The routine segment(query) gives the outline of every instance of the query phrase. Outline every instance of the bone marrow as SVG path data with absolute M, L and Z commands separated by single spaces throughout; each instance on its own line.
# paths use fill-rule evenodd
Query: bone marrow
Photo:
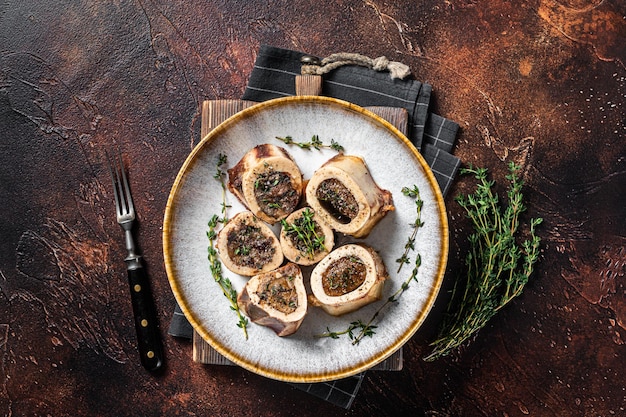
M 335 219 L 342 224 L 348 224 L 359 214 L 359 205 L 355 197 L 350 191 L 342 182 L 335 178 L 329 178 L 322 181 L 318 187 L 315 196 L 323 208 Z
M 232 168 L 228 170 L 229 177 L 228 188 L 248 209 L 263 221 L 273 224 L 285 218 L 295 210 L 300 201 L 303 189 L 302 173 L 293 159 L 284 148 L 269 144 L 261 144 L 252 149 Z
M 319 215 L 321 219 L 333 229 L 344 234 L 359 238 L 366 237 L 377 223 L 390 211 L 395 210 L 391 193 L 379 187 L 372 177 L 363 159 L 357 156 L 339 154 L 328 161 L 315 172 L 306 187 L 306 201 Z
M 300 265 L 312 265 L 318 262 L 328 254 L 333 249 L 334 243 L 334 234 L 332 229 L 322 221 L 319 221 L 313 209 L 306 207 L 294 212 L 281 222 L 283 226 L 280 235 L 281 248 L 285 258 Z
M 380 299 L 384 283 L 389 277 L 381 257 L 375 250 L 368 246 L 361 244 L 347 244 L 336 249 L 319 262 L 313 270 L 311 276 L 311 286 L 312 294 L 310 298 L 311 304 L 320 307 L 328 313 L 336 316 L 354 311 L 370 303 Z
M 270 328 L 279 336 L 287 336 L 296 332 L 300 326 L 306 314 L 308 301 L 301 271 L 298 265 L 288 262 L 286 265 L 273 271 L 259 274 L 252 277 L 247 283 L 238 297 L 238 304 L 240 308 L 253 322 Z
M 250 276 L 278 268 L 282 263 L 284 259 L 279 240 L 269 227 L 249 211 L 244 211 L 234 216 L 218 234 L 216 246 L 220 257 L 225 267 L 235 273 L 246 276 Z
M 364 283 L 367 274 L 367 270 L 364 261 L 356 256 L 345 256 L 335 260 L 329 265 L 327 269 L 321 272 L 322 287 L 326 295 L 333 297 L 339 297 L 353 291 Z

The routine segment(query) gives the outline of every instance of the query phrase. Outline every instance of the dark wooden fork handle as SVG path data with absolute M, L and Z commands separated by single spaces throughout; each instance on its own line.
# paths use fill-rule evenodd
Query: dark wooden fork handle
M 138 348 L 142 365 L 149 371 L 158 371 L 163 365 L 163 353 L 161 340 L 155 307 L 153 301 L 146 272 L 143 266 L 135 269 L 129 269 L 128 274 L 135 325 L 138 343 Z

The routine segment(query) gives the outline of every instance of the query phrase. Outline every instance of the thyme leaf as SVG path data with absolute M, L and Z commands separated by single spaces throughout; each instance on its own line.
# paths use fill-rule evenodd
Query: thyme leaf
M 431 343 L 433 350 L 424 360 L 433 361 L 449 354 L 471 338 L 500 310 L 521 293 L 534 270 L 534 266 L 538 259 L 540 239 L 536 234 L 536 228 L 542 221 L 541 217 L 530 219 L 529 226 L 528 239 L 518 244 L 517 234 L 520 226 L 519 215 L 526 210 L 522 193 L 523 182 L 519 176 L 520 167 L 511 162 L 508 167 L 510 173 L 505 177 L 510 183 L 506 194 L 508 203 L 504 209 L 501 205 L 498 196 L 492 189 L 495 182 L 488 179 L 487 169 L 470 167 L 460 170 L 461 174 L 473 174 L 478 182 L 474 193 L 469 195 L 460 195 L 455 199 L 465 211 L 473 227 L 473 232 L 468 237 L 469 249 L 465 262 L 467 270 L 464 288 L 460 288 L 459 279 L 454 285 L 453 294 L 448 306 L 448 310 L 436 340 Z
M 375 333 L 377 326 L 373 324 L 380 314 L 388 305 L 398 302 L 401 296 L 409 287 L 411 281 L 418 282 L 417 276 L 421 265 L 421 256 L 417 252 L 414 263 L 414 267 L 411 274 L 401 285 L 374 313 L 368 322 L 364 322 L 360 320 L 352 322 L 344 331 L 332 331 L 327 327 L 326 332 L 317 336 L 320 337 L 329 337 L 333 339 L 337 339 L 341 336 L 347 334 L 352 341 L 353 346 L 359 344 L 364 337 L 372 337 Z M 413 188 L 404 187 L 402 190 L 404 195 L 415 199 L 416 209 L 416 220 L 412 223 L 413 229 L 405 247 L 405 251 L 401 257 L 396 261 L 400 263 L 399 272 L 403 264 L 411 262 L 408 255 L 409 251 L 415 250 L 414 244 L 417 232 L 424 224 L 421 220 L 421 210 L 423 206 L 423 202 L 420 196 L 418 186 L 413 186 Z M 356 329 L 360 331 L 355 335 Z
M 299 142 L 295 141 L 291 136 L 279 137 L 277 135 L 276 139 L 277 139 L 288 145 L 294 145 L 306 150 L 314 149 L 319 151 L 323 148 L 331 149 L 340 152 L 344 152 L 344 147 L 337 142 L 333 139 L 331 139 L 331 144 L 324 144 L 320 139 L 318 135 L 313 135 L 309 142 Z
M 226 186 L 224 180 L 225 172 L 221 169 L 227 162 L 227 156 L 220 153 L 218 158 L 217 169 L 214 178 L 220 182 L 223 190 L 221 208 L 221 215 L 214 214 L 208 222 L 208 230 L 206 234 L 209 240 L 208 253 L 208 258 L 210 265 L 210 270 L 213 277 L 220 287 L 224 296 L 228 299 L 230 305 L 230 309 L 236 312 L 238 319 L 237 327 L 242 328 L 246 341 L 248 338 L 247 328 L 248 324 L 248 319 L 241 312 L 237 303 L 237 293 L 229 279 L 223 276 L 221 263 L 214 242 L 217 237 L 217 229 L 220 224 L 224 224 L 228 221 L 227 214 L 227 208 L 231 207 L 226 203 Z

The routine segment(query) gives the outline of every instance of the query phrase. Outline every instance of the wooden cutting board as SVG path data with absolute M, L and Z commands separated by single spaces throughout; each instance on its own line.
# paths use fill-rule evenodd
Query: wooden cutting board
M 201 137 L 203 138 L 213 129 L 229 117 L 257 103 L 249 101 L 224 99 L 222 100 L 207 100 L 202 103 L 201 122 Z M 195 330 L 193 336 L 193 361 L 201 364 L 233 365 L 233 363 L 214 350 Z M 369 110 L 388 121 L 406 135 L 408 127 L 408 114 L 406 109 L 385 107 L 365 107 Z M 370 369 L 374 370 L 401 370 L 403 364 L 402 347 L 386 360 Z M 310 91 L 312 81 L 314 91 L 316 86 L 315 79 L 307 79 L 308 86 L 305 91 Z

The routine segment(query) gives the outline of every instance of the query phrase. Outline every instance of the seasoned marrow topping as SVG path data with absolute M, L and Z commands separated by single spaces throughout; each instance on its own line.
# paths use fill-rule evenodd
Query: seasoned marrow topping
M 318 223 L 314 223 L 313 232 L 315 236 L 320 236 L 319 240 L 313 241 L 311 246 L 301 234 L 294 230 L 286 232 L 287 236 L 294 247 L 302 253 L 311 258 L 318 253 L 326 250 L 324 243 L 324 236 L 321 228 Z M 302 227 L 304 222 L 302 217 L 293 222 L 296 227 Z
M 261 228 L 250 224 L 242 223 L 240 226 L 229 231 L 227 237 L 227 248 L 229 257 L 238 265 L 252 268 L 261 269 L 273 259 L 276 249 L 273 245 L 273 240 L 269 237 L 263 234 Z
M 261 280 L 257 290 L 257 294 L 260 301 L 260 305 L 268 305 L 277 310 L 285 314 L 291 314 L 298 308 L 298 296 L 294 282 L 295 277 L 291 276 L 281 276 L 277 277 L 271 276 L 266 276 Z
M 237 305 L 254 323 L 271 328 L 279 336 L 287 336 L 296 332 L 305 318 L 308 307 L 308 303 L 306 290 L 301 269 L 298 265 L 290 262 L 284 266 L 252 276 L 247 282 L 237 298 Z
M 354 196 L 342 182 L 334 178 L 329 178 L 320 183 L 316 193 L 316 197 L 324 209 L 330 213 L 336 220 L 343 224 L 348 224 L 352 219 L 356 217 L 359 211 L 359 206 Z
M 254 184 L 254 194 L 260 208 L 264 213 L 272 217 L 277 217 L 287 213 L 291 213 L 296 207 L 300 198 L 299 194 L 292 183 L 291 178 L 287 173 L 280 171 L 268 171 L 258 175 Z
M 302 216 L 296 218 L 291 225 L 284 221 L 283 225 L 286 236 L 294 247 L 300 252 L 307 255 L 308 257 L 313 258 L 315 254 L 327 250 L 325 246 L 325 236 L 321 226 L 313 218 L 314 214 L 310 209 L 306 209 L 302 212 Z
M 309 207 L 304 207 L 292 213 L 285 219 L 281 220 L 280 244 L 284 257 L 297 264 L 305 266 L 314 265 L 326 256 L 334 248 L 334 235 L 332 229 L 322 221 L 318 221 L 317 213 Z
M 322 273 L 322 283 L 324 291 L 328 296 L 340 296 L 353 291 L 361 285 L 365 280 L 367 274 L 367 270 L 366 266 L 362 260 L 355 256 L 347 256 L 338 259 L 331 263 L 327 269 Z
M 281 249 L 280 242 L 270 227 L 248 211 L 243 211 L 230 218 L 218 235 L 216 245 L 220 258 L 226 268 L 235 273 L 245 276 L 251 276 L 278 268 L 283 262 L 284 256 Z
M 302 173 L 294 160 L 285 149 L 271 144 L 261 144 L 249 150 L 235 166 L 228 170 L 228 188 L 244 205 L 251 212 L 260 219 L 272 225 L 285 218 L 296 209 L 301 198 L 303 190 L 303 180 Z

